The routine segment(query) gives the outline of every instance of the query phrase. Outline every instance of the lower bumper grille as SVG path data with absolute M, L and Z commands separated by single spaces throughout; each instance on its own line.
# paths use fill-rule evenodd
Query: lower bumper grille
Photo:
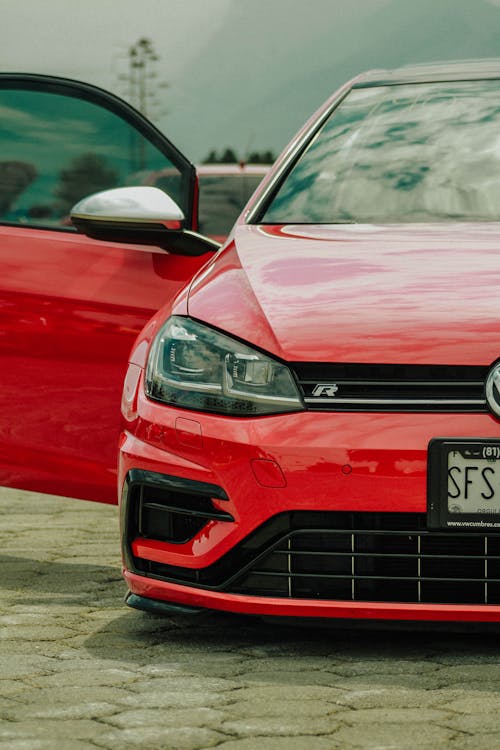
M 254 565 L 232 590 L 242 593 L 285 597 L 361 601 L 428 603 L 500 604 L 500 538 L 493 536 L 431 532 L 409 523 L 403 514 L 403 528 L 396 528 L 400 519 L 389 514 L 383 519 L 383 527 L 369 523 L 369 515 L 354 514 L 353 522 L 336 529 L 319 528 L 295 531 L 287 535 Z
M 136 559 L 136 571 L 153 577 L 208 589 L 258 596 L 327 600 L 459 604 L 500 604 L 500 534 L 440 532 L 426 530 L 426 514 L 323 512 L 299 512 L 276 515 L 213 565 L 199 570 L 192 570 Z

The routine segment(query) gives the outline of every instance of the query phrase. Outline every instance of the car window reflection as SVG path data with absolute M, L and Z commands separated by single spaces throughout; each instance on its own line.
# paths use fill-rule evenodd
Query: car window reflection
M 497 80 L 431 84 L 414 84 L 354 89 L 335 111 L 321 131 L 314 139 L 284 183 L 264 216 L 264 222 L 276 223 L 397 222 L 498 220 L 500 215 L 500 183 L 498 176 L 500 165 L 500 100 Z
M 86 100 L 40 91 L 18 90 L 0 90 L 0 218 L 2 222 L 61 227 L 69 224 L 68 216 L 72 206 L 83 197 L 97 191 L 137 183 L 137 175 L 170 169 L 169 194 L 182 206 L 181 174 L 162 153 L 128 123 L 113 112 Z

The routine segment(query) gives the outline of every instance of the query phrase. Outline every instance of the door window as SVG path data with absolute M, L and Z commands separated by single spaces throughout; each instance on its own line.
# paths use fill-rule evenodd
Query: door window
M 161 170 L 165 177 L 162 186 L 182 208 L 190 226 L 192 211 L 191 185 L 194 180 L 194 167 L 143 118 L 124 102 L 95 88 L 58 79 L 26 77 L 26 80 L 0 79 L 0 222 L 56 228 L 70 228 L 69 212 L 72 206 L 83 197 L 97 191 L 121 186 L 150 184 L 150 175 Z

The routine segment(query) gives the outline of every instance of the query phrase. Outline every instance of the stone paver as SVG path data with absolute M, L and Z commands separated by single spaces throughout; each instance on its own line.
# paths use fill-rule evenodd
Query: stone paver
M 454 629 L 371 628 L 296 626 L 220 614 L 161 618 L 128 609 L 122 603 L 126 588 L 120 576 L 117 508 L 0 488 L 0 748 L 11 750 L 123 750 L 146 747 L 150 750 L 338 750 L 486 750 L 500 745 L 500 628 Z

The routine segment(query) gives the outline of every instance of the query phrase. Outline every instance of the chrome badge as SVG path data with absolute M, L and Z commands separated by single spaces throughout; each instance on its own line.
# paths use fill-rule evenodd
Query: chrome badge
M 339 388 L 337 384 L 317 384 L 312 391 L 312 395 L 315 397 L 325 397 L 334 398 Z M 500 410 L 500 403 L 499 408 Z
M 485 387 L 487 403 L 491 411 L 498 417 L 500 417 L 500 364 L 496 364 L 490 371 L 487 378 Z

